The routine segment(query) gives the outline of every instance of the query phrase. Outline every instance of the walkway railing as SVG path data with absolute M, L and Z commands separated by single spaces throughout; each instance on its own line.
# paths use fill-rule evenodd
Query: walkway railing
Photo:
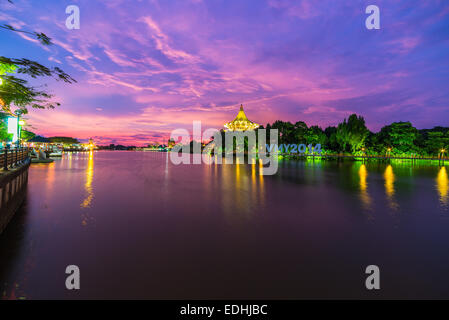
M 2 150 L 0 154 L 0 168 L 7 170 L 10 168 L 14 168 L 14 170 L 5 171 L 1 171 L 0 178 L 0 233 L 2 232 L 23 202 L 26 195 L 26 189 L 28 178 L 28 169 L 30 165 L 28 148 L 17 148 L 19 149 Z
M 29 158 L 29 152 L 30 152 L 29 148 L 17 148 L 15 149 L 3 149 L 0 154 L 0 167 L 5 171 L 12 167 L 15 167 L 21 164 L 27 159 Z

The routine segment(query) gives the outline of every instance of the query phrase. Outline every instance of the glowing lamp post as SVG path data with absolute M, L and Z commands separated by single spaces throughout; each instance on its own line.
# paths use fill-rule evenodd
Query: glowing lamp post
M 17 117 L 17 148 L 19 148 L 21 143 L 21 126 L 25 124 L 24 120 L 22 120 L 20 119 L 21 111 L 19 110 L 16 111 Z
M 365 147 L 362 147 L 361 150 L 363 154 L 362 162 L 364 162 L 366 159 L 365 160 L 366 156 Z
M 21 143 L 21 135 L 22 127 L 26 124 L 24 120 L 19 120 L 18 123 L 18 138 L 19 146 Z M 18 117 L 20 117 L 19 115 Z
M 18 118 L 16 117 L 8 117 L 7 119 L 8 133 L 13 134 L 12 141 L 12 143 L 18 141 L 18 135 L 19 129 Z
M 17 117 L 8 117 L 7 119 L 8 133 L 9 133 L 13 134 L 12 143 L 16 142 L 18 147 L 20 146 L 21 130 L 21 126 L 25 125 L 25 121 L 24 120 L 20 120 L 20 114 L 21 113 L 17 112 Z

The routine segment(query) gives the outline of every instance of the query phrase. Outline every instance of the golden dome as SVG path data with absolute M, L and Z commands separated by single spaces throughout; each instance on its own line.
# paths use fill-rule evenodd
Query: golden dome
M 225 124 L 224 123 L 224 127 L 230 131 L 244 131 L 258 129 L 259 125 L 249 120 L 244 112 L 243 107 L 241 104 L 240 109 L 238 114 L 234 120 Z

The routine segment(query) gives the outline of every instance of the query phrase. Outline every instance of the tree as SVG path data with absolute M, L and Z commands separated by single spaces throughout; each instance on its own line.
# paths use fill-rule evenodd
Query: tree
M 326 128 L 325 127 L 324 133 L 326 136 L 326 140 L 324 145 L 324 149 L 326 150 L 335 151 L 339 151 L 340 149 L 340 147 L 338 143 L 336 135 L 337 129 L 336 127 L 330 126 Z
M 2 84 L 0 88 L 0 101 L 3 111 L 11 113 L 11 105 L 17 106 L 21 114 L 26 114 L 28 106 L 41 109 L 48 108 L 54 108 L 60 104 L 51 100 L 53 95 L 43 90 L 39 90 L 35 87 L 30 85 L 28 81 L 8 74 L 14 72 L 31 76 L 32 78 L 43 77 L 52 77 L 58 80 L 68 83 L 77 82 L 73 78 L 57 67 L 50 69 L 36 62 L 26 59 L 13 59 L 0 56 L 0 70 L 8 70 L 1 74 Z
M 295 134 L 295 125 L 289 122 L 285 122 L 280 120 L 276 120 L 271 126 L 271 129 L 278 129 L 279 139 L 279 143 L 282 144 L 286 144 L 295 143 L 296 139 Z
M 41 33 L 29 31 L 17 29 L 11 26 L 12 25 L 2 24 L 0 27 L 1 28 L 12 31 L 17 32 L 28 34 L 34 36 L 40 42 L 44 45 L 48 45 L 52 44 L 51 39 L 43 33 Z M 8 0 L 8 2 L 13 3 L 11 0 Z
M 62 81 L 70 84 L 77 81 L 57 67 L 50 68 L 32 60 L 11 58 L 0 56 L 0 79 L 2 83 L 0 87 L 0 105 L 4 112 L 11 113 L 11 107 L 15 106 L 21 114 L 27 114 L 27 107 L 40 108 L 52 108 L 61 105 L 57 102 L 52 101 L 53 95 L 47 92 L 29 84 L 27 80 L 11 75 L 16 73 L 26 75 L 32 78 L 45 77 L 52 77 L 58 81 Z M 17 29 L 9 25 L 3 24 L 0 28 L 10 31 L 30 34 L 37 38 L 43 45 L 52 45 L 51 39 L 42 33 L 22 30 Z
M 344 119 L 344 121 L 338 125 L 336 133 L 336 139 L 341 148 L 341 149 L 344 152 L 349 150 L 354 154 L 363 147 L 366 139 L 368 137 L 369 131 L 366 127 L 364 118 L 355 114 L 349 116 L 348 120 Z
M 267 124 L 267 131 L 269 132 L 270 129 L 278 129 L 279 139 L 279 144 L 291 144 L 306 143 L 306 137 L 308 130 L 306 123 L 302 121 L 299 121 L 294 124 L 290 122 L 285 122 L 280 120 L 276 120 L 272 125 Z
M 449 132 L 435 131 L 428 131 L 426 137 L 424 140 L 424 147 L 427 154 L 432 155 L 439 154 L 441 149 L 446 149 L 446 151 L 449 147 Z
M 386 148 L 392 148 L 391 152 L 394 154 L 405 154 L 418 153 L 421 149 L 415 144 L 419 137 L 419 133 L 417 129 L 409 122 L 395 122 L 391 124 L 383 127 L 378 134 L 377 143 L 379 143 Z
M 48 138 L 52 143 L 56 143 L 71 144 L 78 144 L 80 143 L 76 138 L 68 137 L 54 136 L 56 137 L 52 137 Z
M 305 136 L 305 141 L 307 145 L 311 144 L 315 146 L 315 145 L 319 144 L 323 146 L 325 144 L 326 140 L 326 136 L 322 129 L 318 126 L 314 125 L 316 126 L 312 126 L 306 131 Z
M 8 115 L 2 112 L 0 112 L 0 140 L 3 141 L 11 140 L 11 139 L 13 135 L 9 133 L 8 132 L 7 123 L 7 119 Z
M 26 130 L 22 130 L 21 133 L 21 139 L 24 139 L 22 140 L 27 141 L 35 137 L 36 135 L 36 134 L 30 131 Z
M 296 144 L 301 143 L 306 143 L 307 139 L 308 127 L 306 123 L 302 121 L 297 121 L 294 125 L 294 129 L 293 127 L 294 132 L 292 141 L 289 141 Z

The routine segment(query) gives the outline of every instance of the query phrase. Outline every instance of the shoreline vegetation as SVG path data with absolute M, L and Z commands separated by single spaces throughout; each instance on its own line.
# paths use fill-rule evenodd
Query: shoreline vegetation
M 279 145 L 301 143 L 307 145 L 321 145 L 321 155 L 328 156 L 333 155 L 358 157 L 382 157 L 391 158 L 395 157 L 410 158 L 440 158 L 444 156 L 449 146 L 449 128 L 438 126 L 431 129 L 418 130 L 409 122 L 394 122 L 381 128 L 379 132 L 372 132 L 366 127 L 364 117 L 353 114 L 336 126 L 330 126 L 324 129 L 316 125 L 308 127 L 306 123 L 301 121 L 293 123 L 276 120 L 273 124 L 267 124 L 266 129 L 279 129 Z
M 394 122 L 381 128 L 379 132 L 372 132 L 366 126 L 364 118 L 353 113 L 336 126 L 329 126 L 324 129 L 316 125 L 308 127 L 305 122 L 301 121 L 294 123 L 278 120 L 259 129 L 267 129 L 268 136 L 270 129 L 278 129 L 278 146 L 299 146 L 296 150 L 300 149 L 300 143 L 306 147 L 302 153 L 278 152 L 279 159 L 308 160 L 314 161 L 319 160 L 332 160 L 341 161 L 345 160 L 360 161 L 378 161 L 382 162 L 397 161 L 413 163 L 417 161 L 428 161 L 443 164 L 448 161 L 447 152 L 449 148 L 449 127 L 437 126 L 431 129 L 416 129 L 411 122 Z M 190 153 L 199 149 L 196 145 L 200 144 L 201 150 L 213 140 L 206 143 L 202 143 L 192 140 L 189 145 Z M 221 141 L 225 142 L 225 131 L 221 130 Z M 248 150 L 248 143 L 245 137 L 245 154 Z M 320 152 L 314 152 L 317 145 Z M 237 146 L 234 141 L 234 153 Z M 220 153 L 224 155 L 223 148 Z
M 299 121 L 294 123 L 278 120 L 259 129 L 268 129 L 268 142 L 270 129 L 278 129 L 278 155 L 280 160 L 341 161 L 400 161 L 405 162 L 428 161 L 440 164 L 449 161 L 447 151 L 449 147 L 449 127 L 437 126 L 431 129 L 417 129 L 409 122 L 395 122 L 383 127 L 377 132 L 372 132 L 366 127 L 364 117 L 353 114 L 336 126 L 329 126 L 324 129 L 316 125 L 308 126 L 305 122 Z M 173 139 L 169 139 L 167 144 L 150 143 L 145 147 L 128 146 L 111 144 L 106 146 L 97 146 L 98 150 L 160 151 L 165 152 L 171 150 L 173 146 L 178 145 Z M 65 151 L 81 151 L 77 149 L 70 149 L 68 146 L 74 143 L 79 143 L 79 139 L 68 137 L 53 137 L 48 139 L 53 143 L 63 143 Z M 206 146 L 214 141 L 212 136 L 207 142 L 200 142 L 193 140 L 186 146 L 191 154 L 196 150 L 203 151 Z M 0 114 L 0 135 L 5 141 L 8 137 L 5 116 Z M 301 149 L 303 153 L 284 152 L 281 146 L 298 146 L 297 151 Z M 34 138 L 35 134 L 31 132 L 26 132 L 24 141 Z M 244 153 L 248 154 L 248 143 L 246 137 L 244 143 Z M 225 141 L 225 131 L 221 130 L 222 143 Z M 224 149 L 220 148 L 218 154 L 225 155 Z M 233 153 L 236 153 L 236 143 L 234 142 Z M 305 149 L 299 147 L 300 144 L 305 146 Z M 315 152 L 318 145 L 319 152 Z M 267 144 L 268 154 L 270 149 Z

